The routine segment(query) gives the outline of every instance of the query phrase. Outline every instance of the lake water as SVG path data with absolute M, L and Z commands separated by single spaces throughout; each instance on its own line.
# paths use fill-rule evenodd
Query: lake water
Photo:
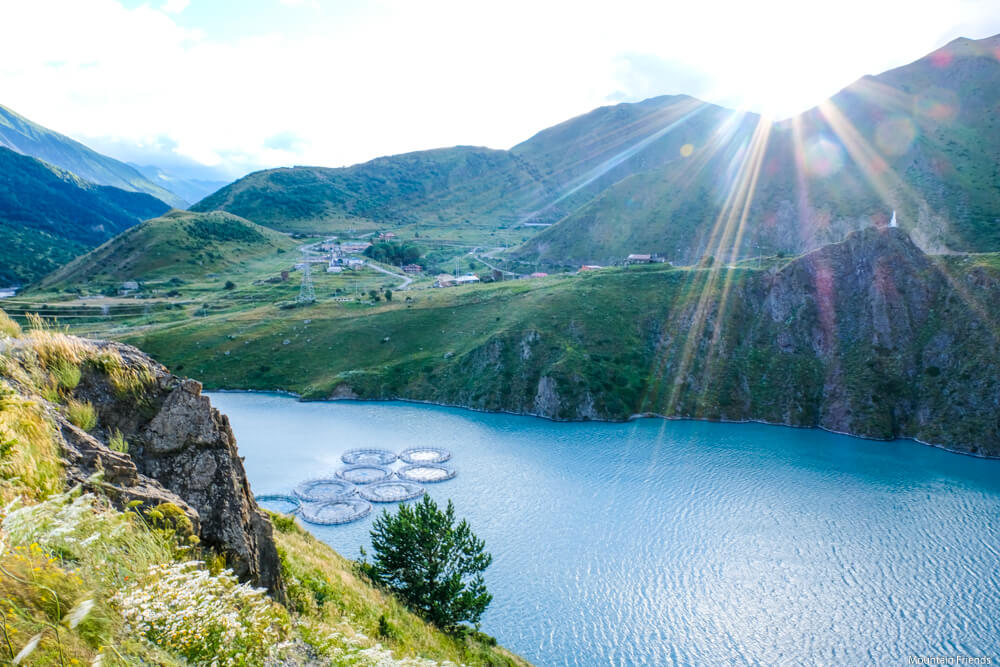
M 230 417 L 255 493 L 289 492 L 299 481 L 336 470 L 343 450 L 367 446 L 400 450 L 418 444 L 451 448 L 457 478 L 427 488 L 440 504 L 450 498 L 495 557 L 486 579 L 495 599 L 483 619 L 483 629 L 538 665 L 905 664 L 909 656 L 989 656 L 1000 662 L 1000 463 L 953 454 L 907 441 L 885 443 L 785 427 L 648 420 L 625 424 L 553 423 L 540 419 L 398 403 L 301 403 L 285 396 L 215 392 L 212 402 Z M 345 556 L 357 557 L 360 545 L 368 546 L 372 516 L 351 524 L 310 529 Z

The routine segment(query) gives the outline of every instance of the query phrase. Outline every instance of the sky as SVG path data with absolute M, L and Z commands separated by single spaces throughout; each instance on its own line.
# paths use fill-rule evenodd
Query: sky
M 810 107 L 861 76 L 906 64 L 959 36 L 981 38 L 1000 33 L 1000 0 L 841 0 L 821 3 L 804 0 L 575 1 L 507 0 L 500 2 L 449 0 L 0 0 L 0 104 L 114 157 L 139 164 L 154 164 L 182 176 L 227 180 L 257 169 L 298 164 L 344 166 L 388 154 L 462 144 L 507 149 L 542 129 L 603 105 L 683 92 L 721 105 L 785 117 Z

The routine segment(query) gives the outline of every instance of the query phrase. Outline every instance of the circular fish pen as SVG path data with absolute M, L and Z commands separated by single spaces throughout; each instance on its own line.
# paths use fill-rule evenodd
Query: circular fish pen
M 348 523 L 367 516 L 372 511 L 372 506 L 368 501 L 358 498 L 345 498 L 337 500 L 315 503 L 309 503 L 302 505 L 299 513 L 302 519 L 310 523 L 320 525 L 334 525 Z
M 452 453 L 444 448 L 428 447 L 407 448 L 399 454 L 399 459 L 408 464 L 438 464 L 443 463 L 451 459 Z
M 264 495 L 255 496 L 255 502 L 269 510 L 276 513 L 292 515 L 300 509 L 301 503 L 298 497 L 280 494 L 266 494 Z
M 371 484 L 361 488 L 358 494 L 363 498 L 372 502 L 386 503 L 406 501 L 422 496 L 425 492 L 422 486 L 414 482 L 393 480 Z
M 397 456 L 394 452 L 384 449 L 364 448 L 348 450 L 341 455 L 341 459 L 345 464 L 352 465 L 360 465 L 358 464 L 370 465 L 387 466 L 393 464 L 397 460 Z
M 430 483 L 442 482 L 454 478 L 456 474 L 455 470 L 440 465 L 432 464 L 422 464 L 406 465 L 399 469 L 396 474 L 399 478 L 413 482 Z
M 356 488 L 352 483 L 340 479 L 326 478 L 319 478 L 302 482 L 294 489 L 293 493 L 298 499 L 308 502 L 323 502 L 337 500 L 349 497 L 356 493 Z
M 337 478 L 349 483 L 359 485 L 363 485 L 386 481 L 393 475 L 389 468 L 382 466 L 370 464 L 360 464 L 342 467 L 336 474 Z

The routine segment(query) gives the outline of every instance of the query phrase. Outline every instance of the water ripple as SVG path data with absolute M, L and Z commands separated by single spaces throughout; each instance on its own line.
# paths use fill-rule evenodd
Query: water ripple
M 909 655 L 972 655 L 1000 657 L 1000 463 L 959 456 L 907 442 L 875 443 L 820 432 L 751 425 L 643 421 L 626 424 L 556 424 L 534 419 L 401 404 L 299 403 L 281 396 L 224 393 L 211 398 L 230 417 L 256 493 L 280 493 L 334 464 L 341 451 L 359 446 L 385 447 L 438 446 L 452 450 L 458 478 L 428 490 L 439 502 L 451 498 L 495 556 L 487 581 L 496 598 L 484 618 L 484 629 L 539 665 L 696 665 L 903 664 Z M 367 543 L 371 518 L 346 526 L 311 529 L 349 558 Z

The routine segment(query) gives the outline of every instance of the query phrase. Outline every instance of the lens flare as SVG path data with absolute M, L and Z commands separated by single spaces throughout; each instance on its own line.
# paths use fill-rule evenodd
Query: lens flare
M 804 154 L 806 173 L 815 178 L 824 178 L 839 172 L 844 163 L 844 154 L 840 144 L 825 137 L 818 137 L 806 142 Z
M 895 156 L 903 155 L 908 151 L 916 136 L 916 127 L 910 119 L 902 116 L 897 116 L 881 121 L 876 129 L 875 140 L 877 146 L 883 154 Z
M 957 116 L 960 106 L 957 94 L 953 91 L 940 88 L 931 88 L 918 95 L 915 101 L 915 111 L 918 115 L 923 116 L 937 122 L 943 122 L 952 120 Z
M 694 146 L 689 143 L 685 143 L 680 149 L 680 155 L 683 157 L 689 157 L 693 154 L 694 150 Z

